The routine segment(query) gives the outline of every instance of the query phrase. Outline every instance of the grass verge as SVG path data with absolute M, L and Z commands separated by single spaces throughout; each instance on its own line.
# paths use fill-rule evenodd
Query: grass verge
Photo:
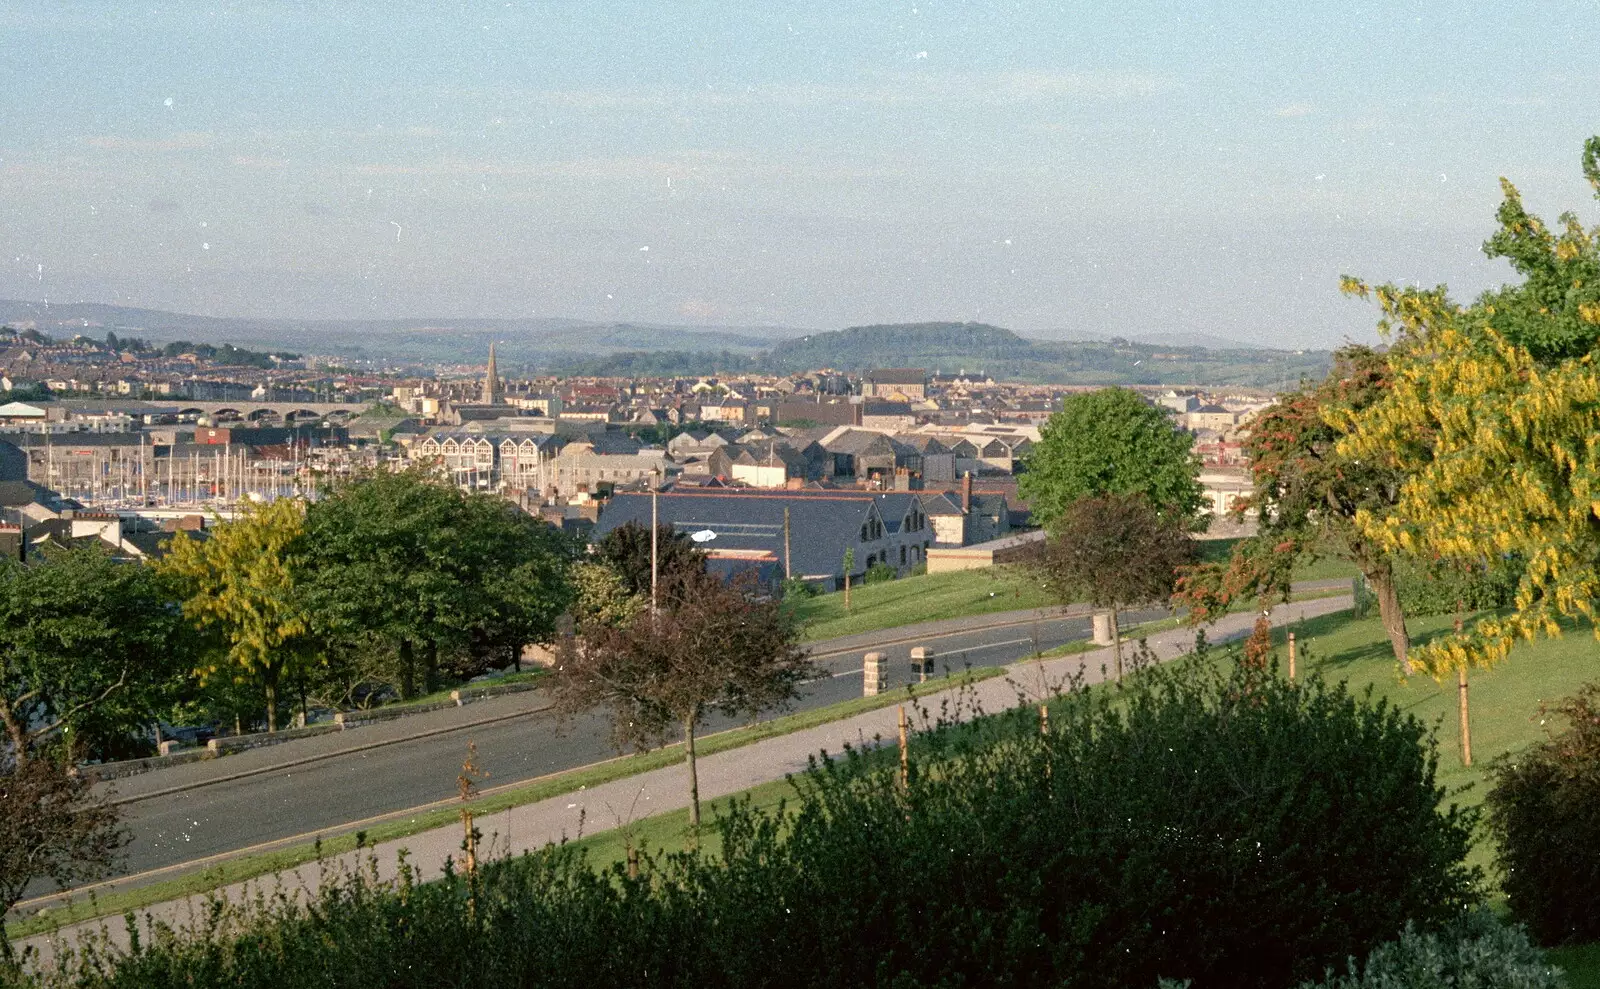
M 930 621 L 1049 606 L 1057 604 L 1021 567 L 1007 565 L 959 572 L 910 576 L 891 581 L 854 587 L 851 592 L 851 610 L 845 611 L 842 591 L 795 600 L 793 608 L 807 641 L 816 641 Z
M 129 889 L 87 894 L 47 911 L 7 921 L 6 932 L 14 940 L 87 920 L 116 915 L 199 894 L 239 882 L 289 870 L 310 862 L 355 850 L 357 834 L 370 846 L 458 823 L 460 803 L 449 799 L 420 809 L 410 816 L 376 823 L 359 831 L 353 829 L 327 838 L 227 860 L 200 871 Z M 697 756 L 704 757 L 904 702 L 908 696 L 924 696 L 1004 674 L 1004 667 L 980 667 L 953 673 L 889 693 L 853 699 L 720 732 L 697 739 Z M 625 756 L 530 781 L 484 791 L 471 805 L 479 817 L 682 762 L 681 742 L 647 752 Z

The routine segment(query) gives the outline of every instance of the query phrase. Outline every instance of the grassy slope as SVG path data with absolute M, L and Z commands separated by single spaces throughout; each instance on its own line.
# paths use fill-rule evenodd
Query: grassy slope
M 1021 566 L 1005 565 L 977 570 L 908 577 L 852 589 L 852 609 L 846 613 L 841 591 L 799 600 L 793 605 L 809 642 L 935 620 L 1051 606 L 1057 604 Z M 1296 567 L 1295 580 L 1317 580 L 1353 577 L 1357 573 L 1351 565 L 1337 558 L 1326 558 Z M 1235 540 L 1198 541 L 1202 561 L 1225 560 Z
M 845 612 L 842 591 L 796 601 L 796 615 L 805 626 L 805 639 L 814 641 L 934 620 L 1048 606 L 1056 603 L 1023 570 L 1012 565 L 984 569 L 907 577 L 892 581 L 855 587 L 851 592 L 851 611 Z

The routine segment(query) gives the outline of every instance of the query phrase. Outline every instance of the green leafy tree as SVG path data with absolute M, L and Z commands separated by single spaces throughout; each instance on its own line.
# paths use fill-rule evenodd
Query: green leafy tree
M 630 592 L 648 601 L 651 594 L 651 535 L 649 526 L 629 522 L 610 531 L 596 543 L 593 558 L 616 571 Z M 661 587 L 680 586 L 679 574 L 704 571 L 706 555 L 685 533 L 679 533 L 669 523 L 657 525 L 656 543 L 657 578 Z
M 626 624 L 599 624 L 579 628 L 582 644 L 565 644 L 554 681 L 557 707 L 568 716 L 600 707 L 609 712 L 615 743 L 642 749 L 658 745 L 681 733 L 689 779 L 691 823 L 698 826 L 700 817 L 695 747 L 696 732 L 709 712 L 752 715 L 787 703 L 797 696 L 800 683 L 814 675 L 814 667 L 798 641 L 798 629 L 782 603 L 740 583 L 727 583 L 713 575 L 690 570 L 677 572 L 667 604 L 654 612 L 642 608 Z
M 418 650 L 423 651 L 424 688 L 435 688 L 440 643 L 454 641 L 467 605 L 467 575 L 462 572 L 458 543 L 462 494 L 419 467 L 400 472 L 373 471 L 337 481 L 323 496 L 309 505 L 306 514 L 308 593 L 311 604 L 332 635 L 341 638 L 380 637 L 394 651 L 396 666 L 393 677 L 403 698 L 417 695 Z
M 558 617 L 570 607 L 574 596 L 570 572 L 573 544 L 557 530 L 505 500 L 485 494 L 471 494 L 462 500 L 462 539 L 457 549 L 470 581 L 466 612 L 457 619 L 467 632 L 473 669 L 458 671 L 458 675 L 476 675 L 483 667 L 496 668 L 517 663 L 525 645 L 552 640 Z
M 566 572 L 571 546 L 560 534 L 505 502 L 485 495 L 468 496 L 419 467 L 399 472 L 374 471 L 340 482 L 308 508 L 306 518 L 309 599 L 336 639 L 375 637 L 388 643 L 396 655 L 395 679 L 403 697 L 416 695 L 419 648 L 425 689 L 437 689 L 442 657 L 465 656 L 469 663 L 504 665 L 527 643 L 552 636 L 556 618 L 569 606 L 571 591 Z
M 1108 388 L 1069 396 L 1041 429 L 1041 439 L 1024 459 L 1025 472 L 1018 477 L 1019 494 L 1030 502 L 1034 516 L 1048 528 L 1078 499 L 1113 494 L 1142 494 L 1160 515 L 1180 520 L 1187 525 L 1198 525 L 1205 502 L 1191 434 L 1177 428 L 1166 410 L 1153 406 L 1129 389 Z
M 1458 634 L 1440 637 L 1415 650 L 1416 659 L 1433 673 L 1503 659 L 1517 639 L 1560 635 L 1563 618 L 1594 625 L 1600 603 L 1600 446 L 1600 378 L 1593 363 L 1600 354 L 1600 300 L 1593 274 L 1600 266 L 1600 226 L 1587 231 L 1568 214 L 1558 235 L 1525 211 L 1508 182 L 1498 231 L 1484 247 L 1490 255 L 1507 257 L 1524 279 L 1460 307 L 1440 288 L 1428 290 L 1345 281 L 1345 291 L 1378 300 L 1381 332 L 1389 339 L 1390 386 L 1381 399 L 1344 417 L 1338 453 L 1353 460 L 1374 461 L 1405 476 L 1395 506 L 1388 512 L 1359 511 L 1354 521 L 1365 537 L 1391 550 L 1482 571 L 1494 570 L 1497 558 L 1524 561 L 1511 612 L 1483 614 Z M 1600 137 L 1586 143 L 1582 170 L 1600 195 Z
M 267 731 L 277 731 L 280 686 L 286 675 L 302 675 L 315 650 L 314 624 L 301 575 L 304 555 L 304 506 L 295 499 L 284 499 L 245 508 L 236 519 L 215 524 L 203 542 L 179 532 L 159 566 L 187 594 L 182 610 L 204 632 L 212 632 L 220 644 L 218 659 L 202 667 L 202 679 L 239 675 L 257 680 L 264 694 Z
M 1388 387 L 1388 366 L 1384 356 L 1367 347 L 1354 346 L 1339 350 L 1327 378 L 1284 395 L 1254 418 L 1245 443 L 1254 487 L 1249 499 L 1236 507 L 1237 514 L 1253 508 L 1257 514 L 1258 534 L 1237 544 L 1228 562 L 1195 568 L 1180 580 L 1178 600 L 1190 607 L 1192 621 L 1222 615 L 1233 602 L 1252 597 L 1287 600 L 1295 561 L 1331 551 L 1361 569 L 1372 589 L 1397 662 L 1409 672 L 1409 637 L 1395 577 L 1394 551 L 1356 526 L 1357 515 L 1379 519 L 1392 513 L 1405 478 L 1403 471 L 1386 460 L 1340 454 L 1338 444 L 1346 433 L 1337 423 L 1383 399 Z
M 117 562 L 96 547 L 55 551 L 27 565 L 14 561 L 0 562 L 0 719 L 10 757 L 23 764 L 47 747 L 63 747 L 69 760 L 99 754 L 129 732 L 146 727 L 177 690 L 190 667 L 190 635 L 170 590 L 150 567 Z
M 1085 600 L 1109 611 L 1117 676 L 1122 679 L 1123 667 L 1118 611 L 1126 606 L 1167 599 L 1180 570 L 1194 561 L 1193 543 L 1181 519 L 1159 514 L 1142 493 L 1083 497 L 1073 503 L 1057 518 L 1037 565 L 1047 587 L 1063 604 Z
M 648 602 L 630 592 L 622 577 L 613 569 L 603 564 L 581 560 L 573 565 L 571 575 L 575 595 L 572 607 L 574 623 L 581 627 L 613 626 L 625 624 Z

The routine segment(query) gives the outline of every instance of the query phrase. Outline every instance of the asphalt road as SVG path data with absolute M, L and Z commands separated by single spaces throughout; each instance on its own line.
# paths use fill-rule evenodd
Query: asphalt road
M 396 743 L 131 802 L 122 808 L 133 839 L 120 875 L 127 876 L 292 837 L 347 830 L 351 823 L 453 797 L 468 739 L 477 745 L 477 763 L 491 774 L 485 786 L 507 785 L 616 756 L 608 740 L 605 720 L 597 715 L 562 725 L 548 712 L 534 712 L 489 724 Z M 1089 618 L 1046 618 L 1023 625 L 951 633 L 876 648 L 889 658 L 891 687 L 910 682 L 909 650 L 914 644 L 929 647 L 939 665 L 955 669 L 1001 665 L 1090 635 Z M 807 685 L 795 709 L 803 711 L 861 695 L 863 636 L 840 641 L 856 647 L 841 654 L 822 653 L 818 664 L 829 674 Z M 149 793 L 162 772 L 112 785 L 122 795 Z M 1165 616 L 1164 610 L 1124 614 L 1123 625 Z M 907 629 L 891 629 L 875 635 L 879 642 L 904 638 Z M 735 720 L 712 718 L 706 732 L 734 726 Z M 222 766 L 242 757 L 231 757 L 210 766 Z

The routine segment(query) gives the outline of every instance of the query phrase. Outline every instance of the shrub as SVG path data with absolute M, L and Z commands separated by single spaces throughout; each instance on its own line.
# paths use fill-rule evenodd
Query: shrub
M 881 985 L 893 974 L 909 985 L 1003 983 L 1104 987 L 1153 984 L 1161 975 L 1191 978 L 1196 986 L 1285 986 L 1398 934 L 1409 919 L 1439 923 L 1475 900 L 1478 874 L 1463 864 L 1475 816 L 1455 806 L 1441 812 L 1430 733 L 1416 717 L 1311 680 L 1298 686 L 1240 671 L 1226 677 L 1191 666 L 1149 671 L 1141 688 L 1120 697 L 1105 692 L 1072 698 L 1052 713 L 1049 735 L 1038 735 L 1036 714 L 1019 712 L 932 735 L 906 795 L 860 754 L 799 783 L 805 795 L 780 841 L 758 820 L 733 816 L 723 831 L 733 877 L 758 895 L 717 926 L 707 952 L 727 967 L 730 985 L 755 983 L 765 971 L 808 972 L 801 984 Z
M 1520 558 L 1497 559 L 1489 566 L 1466 570 L 1449 563 L 1430 563 L 1403 557 L 1396 560 L 1394 567 L 1396 590 L 1408 617 L 1454 614 L 1460 606 L 1467 612 L 1504 607 L 1513 603 L 1516 590 L 1525 568 Z
M 1557 971 L 1531 942 L 1522 928 L 1505 926 L 1484 910 L 1475 910 L 1438 933 L 1424 933 L 1409 924 L 1399 939 L 1376 947 L 1359 970 L 1354 959 L 1349 960 L 1347 976 L 1330 976 L 1320 983 L 1304 983 L 1300 989 L 1522 989 L 1557 989 L 1563 984 Z
M 871 584 L 880 583 L 894 580 L 898 575 L 895 568 L 886 563 L 878 562 L 868 568 L 864 576 L 864 584 Z
M 120 962 L 84 965 L 59 981 L 80 986 L 434 986 L 438 985 L 865 986 L 991 985 L 1094 987 L 1154 985 L 1161 976 L 1190 978 L 1195 986 L 1287 986 L 1398 935 L 1409 918 L 1437 926 L 1473 900 L 1476 874 L 1463 865 L 1473 816 L 1457 808 L 1440 811 L 1429 734 L 1415 717 L 1310 679 L 1296 686 L 1252 673 L 1191 664 L 1143 673 L 1128 690 L 1072 694 L 1056 704 L 1045 736 L 1033 711 L 1022 710 L 918 734 L 908 782 L 900 786 L 893 752 L 850 752 L 795 782 L 803 800 L 772 815 L 741 804 L 718 820 L 718 851 L 647 858 L 638 879 L 619 866 L 596 872 L 571 848 L 556 848 L 424 885 L 405 880 L 391 889 L 359 875 L 328 887 L 310 908 L 270 899 L 254 912 L 201 912 L 210 927 L 197 938 L 162 936 Z
M 1498 844 L 1497 861 L 1509 907 L 1544 945 L 1600 940 L 1600 684 L 1590 684 L 1554 709 L 1566 721 L 1566 728 L 1527 752 L 1500 760 L 1493 769 L 1494 786 L 1487 797 L 1488 822 Z
M 821 592 L 818 586 L 800 577 L 792 577 L 782 581 L 782 598 L 807 599 L 818 596 Z

